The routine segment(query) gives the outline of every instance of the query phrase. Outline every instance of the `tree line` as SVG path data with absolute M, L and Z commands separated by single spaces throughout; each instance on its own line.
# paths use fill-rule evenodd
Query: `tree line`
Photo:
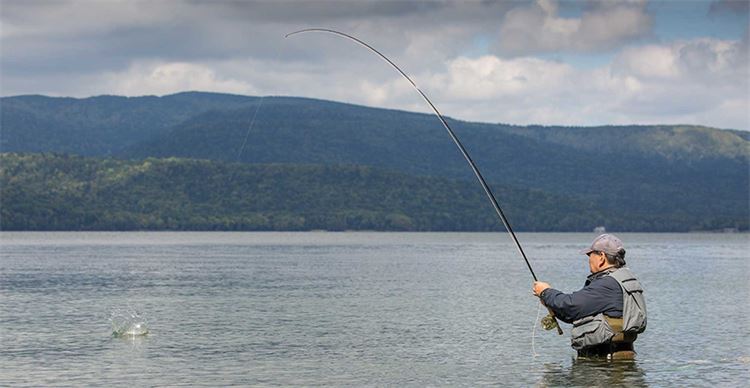
M 64 154 L 32 154 L 0 153 L 0 227 L 4 230 L 379 230 L 406 231 L 497 231 L 503 229 L 477 182 L 415 176 L 369 167 L 345 165 L 331 166 L 292 164 L 247 164 L 176 158 L 129 160 L 84 157 Z M 582 201 L 534 190 L 491 185 L 515 229 L 521 231 L 589 231 L 600 224 L 621 231 L 688 231 L 687 225 L 699 230 L 731 228 L 748 229 L 747 220 L 731 217 L 699 218 L 685 212 L 668 215 L 626 214 L 599 208 L 591 201 Z

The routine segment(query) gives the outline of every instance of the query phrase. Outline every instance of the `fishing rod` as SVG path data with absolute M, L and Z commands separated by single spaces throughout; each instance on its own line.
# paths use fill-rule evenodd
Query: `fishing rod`
M 538 280 L 522 247 L 507 218 L 504 213 L 485 179 L 463 145 L 458 138 L 443 116 L 432 102 L 408 75 L 392 61 L 378 50 L 361 40 L 355 37 L 342 32 L 331 29 L 319 28 L 309 28 L 292 32 L 285 35 L 285 38 L 299 34 L 315 32 L 334 34 L 351 40 L 368 49 L 376 54 L 390 65 L 397 71 L 409 82 L 431 108 L 438 118 L 465 159 L 469 164 L 474 174 L 480 183 L 493 208 L 512 238 L 518 251 L 523 258 L 534 280 Z M 557 325 L 558 334 L 562 334 L 561 328 Z M 550 314 L 557 323 L 551 310 Z

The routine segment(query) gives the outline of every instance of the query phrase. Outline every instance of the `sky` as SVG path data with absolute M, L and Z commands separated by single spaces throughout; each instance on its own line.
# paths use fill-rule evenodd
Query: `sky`
M 431 111 L 410 84 L 378 57 L 350 41 L 328 34 L 300 34 L 286 39 L 284 34 L 304 28 L 331 28 L 350 34 L 372 45 L 401 67 L 446 116 L 471 121 L 525 125 L 585 126 L 631 124 L 690 124 L 750 131 L 750 29 L 750 0 L 714 0 L 654 1 L 641 0 L 519 1 L 309 1 L 106 0 L 0 0 L 0 95 L 40 94 L 54 96 L 86 97 L 105 94 L 130 96 L 163 95 L 192 90 L 264 96 L 268 95 L 299 96 L 420 112 Z

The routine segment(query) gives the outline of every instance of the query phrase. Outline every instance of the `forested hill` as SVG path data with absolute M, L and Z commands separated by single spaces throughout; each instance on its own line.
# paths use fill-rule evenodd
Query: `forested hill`
M 0 154 L 0 227 L 4 230 L 384 230 L 483 231 L 503 229 L 478 185 L 438 178 L 416 177 L 360 166 L 285 165 L 281 164 L 255 165 L 171 158 L 128 161 L 53 154 Z M 668 231 L 711 230 L 729 226 L 747 229 L 747 220 L 717 217 L 706 218 L 688 213 L 633 214 L 598 208 L 589 202 L 547 194 L 539 191 L 492 185 L 515 229 L 522 231 L 590 231 L 594 226 L 606 224 L 615 230 Z
M 52 97 L 36 95 L 5 97 L 0 99 L 0 122 L 2 126 L 0 137 L 0 147 L 3 152 L 14 151 L 43 152 L 49 151 L 88 155 L 107 155 L 119 152 L 126 147 L 167 131 L 173 126 L 198 114 L 211 110 L 233 109 L 247 106 L 258 99 L 254 97 L 207 93 L 186 92 L 162 97 L 150 96 L 138 97 L 100 96 L 81 99 Z
M 661 212 L 666 207 L 689 208 L 706 215 L 715 211 L 729 215 L 747 207 L 749 143 L 734 132 L 700 127 L 675 126 L 574 128 L 554 127 L 517 127 L 450 120 L 452 125 L 487 178 L 491 181 L 584 198 L 622 211 Z M 201 114 L 176 126 L 162 135 L 130 147 L 122 156 L 133 158 L 173 156 L 254 163 L 295 163 L 368 165 L 411 174 L 471 180 L 473 176 L 454 145 L 434 116 L 354 106 L 329 102 L 281 98 L 266 98 L 256 117 L 255 107 L 231 111 L 213 111 Z M 256 120 L 248 135 L 248 127 L 254 116 Z M 240 155 L 240 149 L 246 135 L 248 140 Z
M 416 177 L 359 166 L 274 165 L 255 165 L 169 158 L 128 161 L 47 154 L 0 154 L 0 225 L 3 230 L 310 230 L 498 230 L 502 228 L 479 186 L 438 178 Z M 603 214 L 589 204 L 535 191 L 495 186 L 497 196 L 503 200 L 514 226 L 519 230 L 535 231 L 589 230 L 604 219 Z M 641 224 L 622 222 L 619 228 L 639 228 Z M 645 220 L 632 219 L 637 223 Z
M 286 97 L 252 97 L 193 92 L 161 97 L 94 97 L 87 99 L 61 99 L 38 96 L 2 97 L 0 148 L 3 152 L 57 152 L 138 160 L 151 157 L 164 158 L 175 157 L 230 162 L 368 166 L 413 176 L 460 180 L 477 187 L 466 164 L 435 117 L 431 115 L 365 107 L 326 101 Z M 666 126 L 545 127 L 474 123 L 448 119 L 489 181 L 504 186 L 540 191 L 557 198 L 570 198 L 604 211 L 606 227 L 618 223 L 618 216 L 643 219 L 643 224 L 630 230 L 685 230 L 744 226 L 750 216 L 750 143 L 746 132 L 691 126 Z M 566 214 L 573 213 L 561 207 L 556 210 Z M 674 220 L 685 222 L 675 228 Z M 246 137 L 246 146 L 239 152 Z

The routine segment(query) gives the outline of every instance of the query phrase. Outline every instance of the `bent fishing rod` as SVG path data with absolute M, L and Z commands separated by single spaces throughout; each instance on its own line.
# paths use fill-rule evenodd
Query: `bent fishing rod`
M 475 163 L 446 120 L 429 98 L 425 94 L 407 74 L 391 60 L 375 48 L 361 40 L 355 37 L 342 32 L 331 29 L 319 28 L 309 28 L 292 32 L 285 35 L 285 38 L 299 34 L 315 32 L 333 34 L 351 40 L 373 52 L 399 72 L 401 76 L 407 80 L 431 108 L 442 124 L 455 144 L 459 149 L 461 153 L 470 166 L 474 174 L 480 183 L 487 197 L 491 203 L 495 211 L 513 240 L 518 251 L 524 260 L 534 280 L 538 280 L 522 247 L 518 239 L 492 191 Z M 557 324 L 557 330 L 559 334 L 563 334 L 561 328 Z M 551 309 L 549 314 L 555 319 Z

